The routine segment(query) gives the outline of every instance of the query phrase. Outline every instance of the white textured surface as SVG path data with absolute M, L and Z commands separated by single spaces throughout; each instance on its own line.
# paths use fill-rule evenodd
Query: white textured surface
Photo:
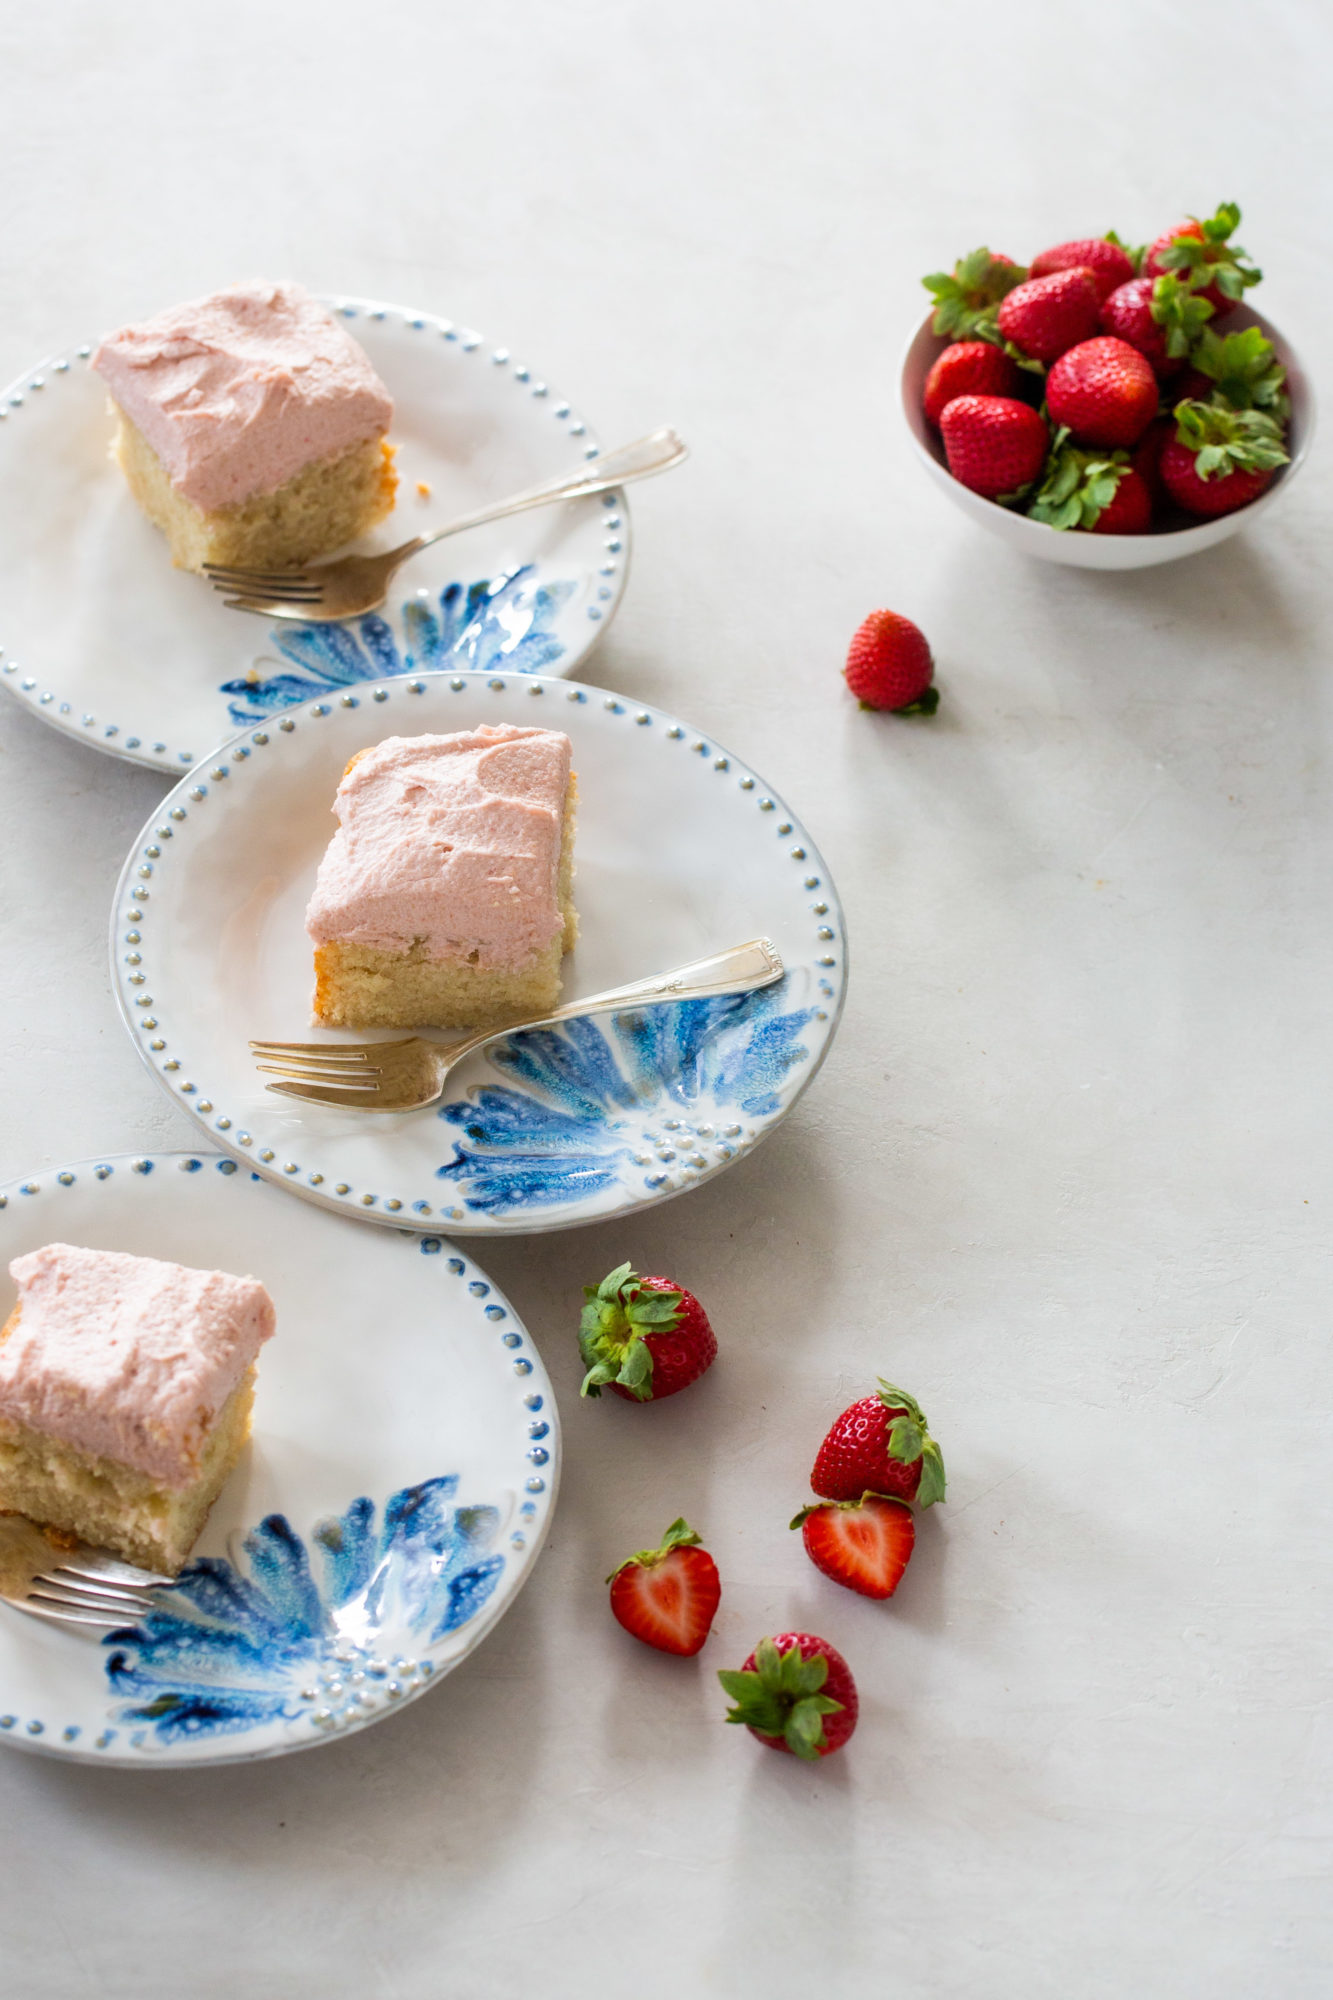
M 1331 53 L 1328 17 L 1297 0 L 1255 22 L 1239 2 L 923 9 L 703 0 L 477 7 L 235 4 L 221 17 L 148 0 L 127 11 L 76 0 L 0 18 L 0 108 L 11 194 L 0 250 L 0 377 L 72 335 L 260 271 L 410 301 L 525 339 L 608 439 L 677 421 L 696 458 L 637 498 L 635 585 L 589 676 L 684 713 L 756 764 L 808 820 L 846 896 L 855 970 L 844 1035 L 813 1092 L 754 1160 L 625 1237 L 615 1229 L 489 1247 L 486 1260 L 542 1342 L 567 1417 L 567 1479 L 548 1557 L 512 1617 L 444 1689 L 366 1738 L 263 1769 L 151 1778 L 0 1760 L 4 1995 L 439 1997 L 887 1994 L 943 2000 L 1232 2000 L 1323 1995 L 1330 1964 L 1328 1318 L 1329 705 L 1319 572 L 1331 528 L 1323 452 L 1255 530 L 1187 564 L 1129 576 L 1028 566 L 963 521 L 914 466 L 896 409 L 895 363 L 924 272 L 984 239 L 1020 255 L 1093 227 L 1141 234 L 1233 195 L 1268 278 L 1260 301 L 1324 375 L 1326 230 L 1307 191 Z M 2 1175 L 93 1151 L 189 1143 L 121 1035 L 102 965 L 105 906 L 123 851 L 162 785 L 49 732 L 15 706 L 0 710 L 0 827 L 4 856 Z M 919 1393 L 945 1446 L 952 1482 L 895 1601 L 880 1608 L 824 1584 L 785 1529 L 824 1421 L 882 1368 Z M 576 1404 L 577 1286 L 627 1255 L 688 1282 L 712 1308 L 724 1353 L 708 1382 L 659 1410 Z M 864 1717 L 848 1753 L 808 1772 L 726 1728 L 712 1671 L 785 1622 L 823 1627 L 860 1673 Z M 717 1637 L 693 1667 L 640 1652 L 608 1622 L 601 1578 L 683 1510 L 706 1532 L 725 1577 Z M 836 678 L 848 633 L 883 602 L 917 616 L 935 643 L 946 702 L 931 725 L 860 715 Z

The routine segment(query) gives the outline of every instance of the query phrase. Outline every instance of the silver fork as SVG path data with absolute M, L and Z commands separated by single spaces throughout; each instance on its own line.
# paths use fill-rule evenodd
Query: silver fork
M 494 1040 L 586 1016 L 648 1005 L 741 993 L 765 987 L 784 977 L 784 964 L 772 940 L 764 937 L 640 981 L 574 1000 L 542 1016 L 486 1028 L 460 1041 L 439 1045 L 418 1037 L 368 1044 L 298 1043 L 251 1041 L 261 1072 L 285 1079 L 266 1086 L 268 1090 L 317 1103 L 359 1110 L 398 1112 L 422 1108 L 441 1096 L 449 1073 L 466 1057 Z
M 418 535 L 382 555 L 349 555 L 314 567 L 262 570 L 207 564 L 203 568 L 216 589 L 224 594 L 228 606 L 268 617 L 314 622 L 332 622 L 369 612 L 384 602 L 393 576 L 401 564 L 430 545 L 453 534 L 539 506 L 594 495 L 672 468 L 688 455 L 687 447 L 673 428 L 665 428 L 577 469 L 459 518 L 439 529 Z
M 113 1629 L 140 1622 L 153 1608 L 156 1592 L 172 1586 L 174 1579 L 137 1568 L 106 1552 L 81 1544 L 52 1563 L 53 1546 L 39 1530 L 20 1516 L 7 1516 L 0 1525 L 0 1600 L 29 1615 L 67 1624 Z

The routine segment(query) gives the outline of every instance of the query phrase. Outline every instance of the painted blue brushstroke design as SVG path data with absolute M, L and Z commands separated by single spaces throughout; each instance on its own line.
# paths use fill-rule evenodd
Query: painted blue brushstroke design
M 815 1010 L 785 1008 L 787 980 L 755 993 L 656 1006 L 513 1035 L 488 1051 L 489 1061 L 517 1087 L 479 1086 L 466 1101 L 449 1102 L 437 1114 L 464 1135 L 437 1176 L 455 1184 L 467 1209 L 497 1216 L 528 1208 L 578 1201 L 629 1179 L 633 1154 L 644 1144 L 643 1129 L 674 1108 L 718 1120 L 737 1114 L 759 1121 L 778 1113 L 785 1076 L 810 1054 L 800 1039 Z
M 166 1744 L 309 1718 L 313 1701 L 302 1690 L 351 1640 L 356 1657 L 367 1660 L 377 1634 L 392 1648 L 407 1642 L 426 1647 L 473 1619 L 492 1595 L 506 1559 L 492 1548 L 501 1527 L 500 1511 L 490 1506 L 454 1506 L 458 1477 L 446 1474 L 393 1493 L 378 1524 L 375 1502 L 360 1496 L 341 1514 L 319 1522 L 310 1536 L 317 1560 L 283 1514 L 270 1515 L 243 1538 L 244 1568 L 211 1556 L 192 1563 L 143 1623 L 108 1635 L 106 1673 L 117 1703 L 115 1721 L 147 1726 L 154 1740 Z
M 446 585 L 434 606 L 418 597 L 403 603 L 398 618 L 399 630 L 378 611 L 342 624 L 287 625 L 273 630 L 273 643 L 296 670 L 253 681 L 241 678 L 221 684 L 233 724 L 259 723 L 283 708 L 362 682 L 426 671 L 495 669 L 535 674 L 558 664 L 567 648 L 553 629 L 561 609 L 578 587 L 574 579 L 536 583 L 536 565 L 526 564 L 494 578 Z

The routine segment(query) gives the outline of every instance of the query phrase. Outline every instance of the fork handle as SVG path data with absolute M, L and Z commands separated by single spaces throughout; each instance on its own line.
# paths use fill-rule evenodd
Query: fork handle
M 663 428 L 596 461 L 590 461 L 576 473 L 563 475 L 452 521 L 444 527 L 416 536 L 379 559 L 399 563 L 438 541 L 459 532 L 562 499 L 577 499 L 616 488 L 622 485 L 670 469 L 688 456 L 688 449 L 674 429 Z
M 784 977 L 785 967 L 774 943 L 763 937 L 657 975 L 568 1002 L 537 1020 L 521 1022 L 507 1029 L 489 1029 L 448 1051 L 451 1061 L 457 1061 L 465 1047 L 480 1046 L 504 1033 L 524 1032 L 589 1015 L 617 1011 L 629 1007 L 723 996 L 760 989 Z

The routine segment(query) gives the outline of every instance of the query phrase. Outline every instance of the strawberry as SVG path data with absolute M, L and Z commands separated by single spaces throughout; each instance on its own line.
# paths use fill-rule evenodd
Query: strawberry
M 863 1595 L 884 1600 L 893 1594 L 904 1573 L 914 1548 L 915 1530 L 912 1509 L 903 1501 L 868 1493 L 858 1502 L 827 1502 L 805 1508 L 792 1521 L 791 1528 L 801 1527 L 805 1549 L 815 1566 L 834 1581 Z
M 933 661 L 928 643 L 919 628 L 904 616 L 885 609 L 870 613 L 852 638 L 843 675 L 862 708 L 933 714 L 939 703 L 939 691 L 932 685 Z
M 1068 441 L 1068 432 L 1058 431 L 1043 481 L 1028 512 L 1030 518 L 1060 530 L 1078 529 L 1098 533 L 1146 533 L 1150 527 L 1153 503 L 1151 488 L 1133 467 L 1126 451 L 1085 451 Z
M 867 1492 L 920 1502 L 923 1507 L 945 1497 L 945 1471 L 939 1447 L 929 1433 L 924 1415 L 914 1399 L 880 1378 L 879 1394 L 860 1399 L 840 1414 L 821 1443 L 811 1475 L 811 1486 L 820 1497 L 841 1501 L 859 1501 Z
M 1122 245 L 1108 238 L 1088 238 L 1063 243 L 1043 252 L 1032 261 L 1028 275 L 1033 279 L 1071 268 L 1084 268 L 1091 273 L 1100 301 L 1136 275 L 1134 264 Z
M 761 1640 L 740 1671 L 719 1671 L 718 1679 L 734 1703 L 725 1720 L 744 1725 L 766 1746 L 813 1762 L 843 1747 L 856 1726 L 859 1704 L 855 1682 L 847 1663 L 834 1647 L 813 1634 L 788 1632 Z
M 720 1601 L 721 1589 L 716 1563 L 700 1545 L 700 1538 L 681 1517 L 669 1526 L 660 1548 L 635 1552 L 609 1578 L 611 1611 L 619 1623 L 637 1639 L 658 1650 L 683 1656 L 698 1654 L 705 1642 Z
M 1097 331 L 1101 303 L 1093 274 L 1081 266 L 1023 282 L 1007 294 L 998 306 L 997 331 L 1030 358 L 1047 363 Z
M 1191 366 L 1181 388 L 1181 396 L 1199 400 L 1222 400 L 1235 409 L 1264 409 L 1284 424 L 1289 414 L 1285 369 L 1277 357 L 1273 343 L 1256 327 L 1220 336 L 1212 327 L 1205 327 L 1191 352 Z
M 1160 474 L 1160 458 L 1162 449 L 1167 439 L 1174 434 L 1174 422 L 1168 417 L 1158 417 L 1148 428 L 1130 456 L 1131 466 L 1146 486 L 1154 509 L 1163 504 L 1167 496 Z
M 1257 410 L 1233 410 L 1217 404 L 1186 401 L 1175 407 L 1176 432 L 1164 442 L 1160 459 L 1161 476 L 1172 498 L 1192 513 L 1215 517 L 1235 510 L 1256 498 L 1271 481 L 1275 468 L 1287 462 L 1279 428 L 1272 416 Z
M 1193 341 L 1199 337 L 1214 309 L 1207 300 L 1191 291 L 1186 280 L 1171 272 L 1155 278 L 1142 277 L 1122 286 L 1103 303 L 1100 322 L 1104 332 L 1127 342 L 1141 353 L 1161 379 L 1177 373 Z
M 987 341 L 954 342 L 936 360 L 927 378 L 923 399 L 924 415 L 937 428 L 945 406 L 957 396 L 969 393 L 1008 395 L 1014 393 L 1017 379 L 1016 364 L 1002 349 Z
M 988 498 L 1014 498 L 1038 475 L 1046 456 L 1050 436 L 1045 421 L 1031 406 L 1014 399 L 995 396 L 968 395 L 956 398 L 946 407 L 941 420 L 941 431 L 950 473 L 969 489 Z
M 936 302 L 932 326 L 934 334 L 968 342 L 977 337 L 978 328 L 993 330 L 996 304 L 1027 275 L 1024 269 L 1003 255 L 992 255 L 984 246 L 959 260 L 951 273 L 933 273 L 922 281 Z
M 605 1384 L 622 1397 L 642 1402 L 661 1399 L 686 1388 L 705 1372 L 717 1355 L 717 1342 L 703 1308 L 692 1294 L 663 1276 L 638 1277 L 627 1262 L 608 1275 L 598 1287 L 585 1287 L 579 1339 L 581 1355 L 588 1370 L 580 1394 L 596 1397 Z
M 1157 381 L 1150 364 L 1136 348 L 1116 338 L 1101 335 L 1068 350 L 1052 365 L 1047 382 L 1047 404 L 1051 420 L 1069 431 L 1076 444 L 1109 447 L 1134 445 L 1157 413 L 1159 396 Z
M 1248 288 L 1258 283 L 1262 275 L 1242 248 L 1229 240 L 1242 215 L 1235 203 L 1223 203 L 1209 220 L 1192 218 L 1159 236 L 1147 250 L 1143 266 L 1144 274 L 1155 277 L 1166 272 L 1179 272 L 1202 298 L 1207 300 L 1219 317 L 1229 313 Z

